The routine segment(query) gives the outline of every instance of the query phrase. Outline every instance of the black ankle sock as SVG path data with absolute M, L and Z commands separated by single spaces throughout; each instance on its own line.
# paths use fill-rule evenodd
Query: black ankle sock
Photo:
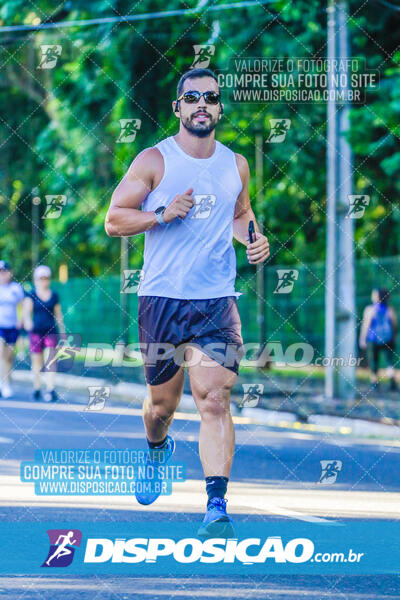
M 164 449 L 165 445 L 166 447 L 167 439 L 167 435 L 162 441 L 156 442 L 155 443 L 150 441 L 147 438 L 147 442 L 150 449 Z
M 205 478 L 206 484 L 206 490 L 208 497 L 208 502 L 215 497 L 224 498 L 227 490 L 227 486 L 229 479 L 223 476 L 211 476 Z

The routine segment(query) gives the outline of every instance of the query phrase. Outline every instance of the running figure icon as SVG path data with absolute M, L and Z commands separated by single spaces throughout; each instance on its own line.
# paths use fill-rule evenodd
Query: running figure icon
M 74 535 L 73 531 L 70 531 L 65 535 L 60 534 L 55 544 L 58 546 L 54 553 L 49 557 L 45 564 L 50 567 L 50 562 L 55 558 L 60 558 L 67 555 L 71 554 L 73 552 L 66 546 L 75 544 L 78 541 L 75 539 L 71 539 Z

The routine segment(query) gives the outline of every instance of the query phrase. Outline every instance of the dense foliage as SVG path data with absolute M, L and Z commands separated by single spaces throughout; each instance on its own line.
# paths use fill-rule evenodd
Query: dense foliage
M 138 151 L 177 131 L 177 121 L 171 110 L 177 79 L 193 62 L 193 44 L 214 43 L 215 53 L 210 66 L 221 70 L 232 56 L 298 57 L 326 56 L 326 9 L 319 0 L 299 0 L 295 2 L 277 1 L 267 5 L 162 18 L 146 19 L 128 23 L 52 29 L 35 32 L 1 33 L 0 102 L 0 216 L 2 224 L 0 255 L 12 261 L 20 273 L 31 271 L 32 193 L 41 197 L 40 212 L 43 217 L 45 195 L 66 194 L 68 202 L 59 219 L 39 219 L 41 260 L 56 268 L 66 262 L 71 276 L 95 276 L 119 272 L 120 242 L 105 235 L 103 223 L 111 193 Z M 251 105 L 226 102 L 224 119 L 217 138 L 248 158 L 252 171 L 251 193 L 255 195 L 254 164 L 254 128 L 261 125 L 267 138 L 270 118 L 291 118 L 291 129 L 284 144 L 264 144 L 264 187 L 261 201 L 254 203 L 258 217 L 262 216 L 272 244 L 272 263 L 323 260 L 325 251 L 325 186 L 326 108 L 325 104 Z M 394 255 L 399 253 L 400 225 L 398 208 L 400 147 L 399 140 L 400 84 L 398 37 L 400 14 L 372 2 L 350 1 L 349 29 L 352 55 L 366 58 L 368 68 L 380 70 L 381 84 L 377 92 L 367 94 L 366 104 L 352 108 L 350 138 L 354 154 L 354 193 L 370 194 L 371 204 L 364 218 L 356 222 L 357 257 Z M 12 0 L 1 3 L 0 16 L 3 25 L 29 24 L 34 22 L 76 20 L 195 7 L 198 1 L 164 3 L 159 0 L 143 0 L 135 5 L 123 0 L 73 0 L 58 4 L 43 0 L 34 3 Z M 139 118 L 142 124 L 133 143 L 117 143 L 120 132 L 119 118 Z M 43 44 L 61 44 L 62 52 L 54 69 L 38 69 Z M 131 266 L 141 266 L 143 236 L 132 239 Z M 243 250 L 239 251 L 239 264 L 246 262 Z

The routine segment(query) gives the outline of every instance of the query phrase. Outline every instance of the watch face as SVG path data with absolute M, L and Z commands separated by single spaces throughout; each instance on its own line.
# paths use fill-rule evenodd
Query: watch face
M 163 206 L 159 207 L 158 207 L 155 212 L 157 214 L 158 214 L 162 213 L 165 209 L 165 207 Z

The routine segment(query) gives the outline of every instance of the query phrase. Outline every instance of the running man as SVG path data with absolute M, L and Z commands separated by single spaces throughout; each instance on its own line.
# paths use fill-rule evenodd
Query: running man
M 207 536 L 217 530 L 220 535 L 230 535 L 233 531 L 226 509 L 225 497 L 234 453 L 234 430 L 230 409 L 230 394 L 237 377 L 242 350 L 241 326 L 235 289 L 236 265 L 233 237 L 245 245 L 249 262 L 253 264 L 263 263 L 269 256 L 269 243 L 256 224 L 256 240 L 249 245 L 248 232 L 249 220 L 255 221 L 248 194 L 249 170 L 247 160 L 215 139 L 215 129 L 224 113 L 216 77 L 210 69 L 193 69 L 182 75 L 177 88 L 177 99 L 171 105 L 180 123 L 179 132 L 144 150 L 136 158 L 113 194 L 104 225 L 109 236 L 131 236 L 145 232 L 144 275 L 139 288 L 139 338 L 144 347 L 150 348 L 154 342 L 171 344 L 175 348 L 186 342 L 185 358 L 187 362 L 192 393 L 201 417 L 199 447 L 208 498 L 206 514 L 198 535 Z M 182 394 L 184 379 L 183 365 L 167 352 L 162 360 L 158 355 L 151 357 L 150 349 L 144 358 L 148 395 L 142 410 L 149 449 L 164 449 L 169 457 L 174 452 L 175 444 L 168 431 Z M 150 504 L 159 496 L 155 493 L 135 495 L 140 504 Z M 206 197 L 208 206 L 206 213 L 195 209 Z M 213 352 L 212 345 L 229 351 Z
M 51 277 L 51 269 L 45 265 L 39 265 L 34 272 L 34 290 L 24 299 L 24 320 L 25 328 L 29 333 L 34 388 L 33 395 L 33 400 L 38 401 L 42 400 L 41 391 L 41 372 L 44 362 L 43 352 L 47 348 L 53 348 L 57 346 L 59 334 L 65 334 L 65 329 L 58 293 L 50 289 Z M 55 371 L 54 369 L 46 371 L 46 382 L 47 390 L 43 399 L 48 402 L 55 402 L 58 398 L 54 388 L 55 384 Z
M 50 562 L 55 558 L 60 558 L 63 556 L 71 554 L 71 550 L 66 546 L 75 544 L 77 540 L 72 539 L 74 534 L 73 535 L 73 531 L 69 531 L 68 534 L 64 535 L 61 534 L 58 538 L 56 542 L 57 547 L 55 551 L 49 558 L 46 562 L 47 565 L 50 566 Z
M 22 302 L 24 297 L 24 291 L 21 285 L 16 282 L 12 281 L 12 274 L 10 265 L 5 260 L 0 260 L 0 356 L 1 378 L 1 397 L 8 398 L 12 396 L 13 392 L 10 386 L 10 375 L 13 367 L 14 349 L 21 327 L 21 322 L 17 314 L 17 309 L 22 306 Z

